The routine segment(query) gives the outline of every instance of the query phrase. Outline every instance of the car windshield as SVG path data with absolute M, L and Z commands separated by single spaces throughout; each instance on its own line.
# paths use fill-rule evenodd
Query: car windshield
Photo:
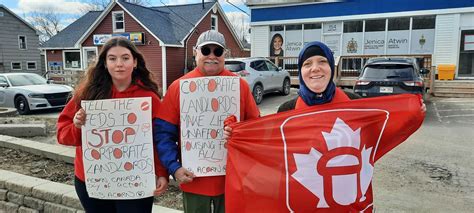
M 225 68 L 233 72 L 237 72 L 241 71 L 245 69 L 245 64 L 244 62 L 236 61 L 226 61 L 225 64 Z
M 368 79 L 412 79 L 414 76 L 413 67 L 409 65 L 391 64 L 385 64 L 383 65 L 370 65 L 366 67 L 362 75 L 363 78 Z
M 32 75 L 26 74 L 24 75 L 12 75 L 8 76 L 9 81 L 11 82 L 12 86 L 19 86 L 36 85 L 40 85 L 47 84 L 47 80 L 38 75 Z

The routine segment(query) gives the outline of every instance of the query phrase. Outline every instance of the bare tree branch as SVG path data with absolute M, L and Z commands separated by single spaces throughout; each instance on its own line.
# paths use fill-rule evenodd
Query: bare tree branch
M 109 4 L 112 1 L 110 0 L 88 0 L 86 1 L 88 6 L 81 8 L 82 13 L 84 14 L 90 11 L 101 11 L 105 9 Z M 146 6 L 150 6 L 151 4 L 151 0 L 125 0 L 128 2 L 139 5 Z
M 45 42 L 50 38 L 58 33 L 64 27 L 60 24 L 61 20 L 61 16 L 59 13 L 55 12 L 52 10 L 44 10 L 46 11 L 41 11 L 33 12 L 30 14 L 28 18 L 31 24 L 39 31 L 40 35 L 40 42 L 41 44 Z

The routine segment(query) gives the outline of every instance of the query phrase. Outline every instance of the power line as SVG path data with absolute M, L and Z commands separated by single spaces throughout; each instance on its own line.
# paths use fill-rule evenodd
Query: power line
M 239 7 L 230 2 L 228 1 L 230 0 L 226 0 L 226 2 L 239 10 L 244 13 L 248 16 L 250 16 L 250 14 L 249 14 L 245 11 Z

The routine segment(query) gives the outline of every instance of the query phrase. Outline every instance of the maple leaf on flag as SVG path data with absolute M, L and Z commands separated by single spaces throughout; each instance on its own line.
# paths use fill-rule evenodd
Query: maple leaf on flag
M 365 194 L 372 179 L 373 167 L 370 163 L 370 159 L 372 147 L 366 149 L 365 145 L 361 149 L 360 132 L 360 128 L 354 131 L 341 119 L 337 118 L 330 133 L 322 132 L 328 151 L 322 153 L 312 147 L 308 154 L 304 154 L 294 153 L 294 157 L 297 168 L 296 172 L 291 175 L 306 188 L 319 198 L 317 208 L 328 208 L 329 206 L 325 197 L 324 178 L 332 178 L 332 194 L 334 201 L 342 205 L 347 205 L 356 202 L 358 187 L 360 187 L 363 195 Z M 349 170 L 353 173 L 323 175 L 316 169 L 322 167 L 327 168 L 341 168 L 348 167 L 361 168 L 357 171 Z M 322 157 L 326 154 L 330 154 L 332 150 L 337 152 L 336 156 L 331 156 L 325 165 L 318 165 Z M 360 172 L 360 185 L 357 181 Z M 365 199 L 364 195 L 361 200 Z

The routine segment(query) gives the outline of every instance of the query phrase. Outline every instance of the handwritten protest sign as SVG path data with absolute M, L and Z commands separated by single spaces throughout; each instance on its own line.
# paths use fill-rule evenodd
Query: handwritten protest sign
M 81 106 L 86 112 L 86 122 L 82 129 L 82 143 L 84 166 L 87 191 L 90 197 L 102 199 L 136 199 L 153 196 L 153 191 L 155 188 L 155 182 L 153 148 L 151 121 L 151 97 L 146 98 L 109 99 L 89 101 L 82 101 Z
M 181 143 L 182 165 L 197 176 L 214 176 L 225 175 L 227 153 L 226 140 L 223 139 L 223 121 L 230 115 L 235 115 L 238 119 L 240 116 L 240 83 L 238 77 L 203 77 L 180 80 L 180 95 Z

